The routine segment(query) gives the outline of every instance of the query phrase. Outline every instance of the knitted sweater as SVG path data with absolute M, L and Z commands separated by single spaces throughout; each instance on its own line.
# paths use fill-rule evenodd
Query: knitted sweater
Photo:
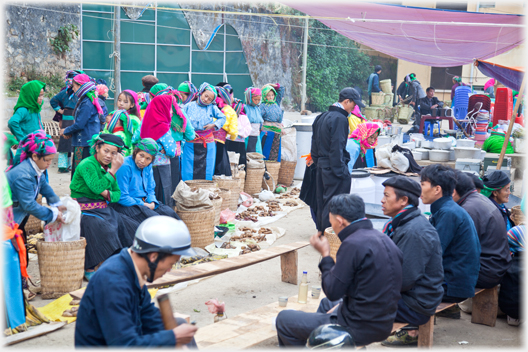
M 121 196 L 121 193 L 116 179 L 104 169 L 94 156 L 90 156 L 82 161 L 77 167 L 70 185 L 71 195 L 72 198 L 77 198 L 84 197 L 96 200 L 104 200 L 104 197 L 100 194 L 107 189 L 110 193 L 110 198 L 111 202 L 118 202 Z

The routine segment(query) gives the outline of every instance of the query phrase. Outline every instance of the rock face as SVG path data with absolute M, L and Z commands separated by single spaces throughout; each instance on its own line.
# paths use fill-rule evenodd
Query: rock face
M 33 70 L 41 74 L 63 74 L 67 70 L 80 68 L 81 63 L 80 38 L 74 39 L 69 45 L 71 49 L 63 58 L 54 53 L 50 40 L 55 38 L 60 27 L 69 24 L 76 24 L 80 29 L 80 5 L 59 4 L 51 5 L 34 3 L 5 5 L 5 47 L 4 54 L 5 60 L 4 77 L 25 76 L 26 72 Z
M 285 87 L 287 100 L 300 104 L 300 84 L 301 78 L 300 67 L 302 44 L 290 43 L 293 42 L 302 43 L 302 30 L 297 22 L 291 24 L 289 19 L 254 16 L 211 13 L 184 12 L 199 48 L 203 48 L 216 27 L 220 24 L 225 23 L 231 25 L 237 32 L 241 41 L 252 80 L 255 86 L 261 87 L 267 83 L 279 83 Z M 271 13 L 265 8 L 256 3 L 231 3 L 227 4 L 185 3 L 184 8 L 221 11 Z

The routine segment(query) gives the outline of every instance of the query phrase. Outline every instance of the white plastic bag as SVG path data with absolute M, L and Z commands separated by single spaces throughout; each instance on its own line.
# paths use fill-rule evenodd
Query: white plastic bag
M 259 193 L 259 200 L 263 202 L 268 201 L 266 200 L 271 200 L 275 199 L 275 197 L 272 191 L 266 190 L 264 190 Z
M 289 128 L 285 128 L 282 130 L 281 143 L 281 160 L 290 161 L 296 161 L 297 157 L 296 129 L 293 127 Z
M 80 230 L 81 210 L 79 204 L 69 196 L 61 198 L 62 204 L 66 207 L 66 211 L 63 211 L 63 215 L 64 223 L 56 221 L 45 226 L 44 231 L 45 241 L 49 242 L 66 241 L 76 241 L 80 239 Z
M 400 152 L 397 151 L 393 153 L 390 159 L 392 166 L 393 167 L 399 171 L 403 172 L 407 172 L 407 171 L 409 167 L 409 160 Z

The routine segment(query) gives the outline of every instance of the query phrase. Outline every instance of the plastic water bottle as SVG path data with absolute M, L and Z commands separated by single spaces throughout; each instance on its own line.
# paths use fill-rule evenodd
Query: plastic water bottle
M 307 302 L 308 288 L 307 276 L 307 272 L 303 270 L 303 275 L 299 286 L 298 299 L 298 303 L 306 304 Z

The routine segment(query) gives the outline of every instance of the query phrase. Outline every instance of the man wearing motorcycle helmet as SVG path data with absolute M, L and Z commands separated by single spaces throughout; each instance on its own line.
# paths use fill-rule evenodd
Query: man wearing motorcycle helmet
M 197 348 L 193 337 L 197 329 L 194 325 L 187 324 L 182 318 L 177 320 L 178 326 L 172 330 L 165 330 L 159 309 L 152 303 L 146 284 L 159 278 L 169 271 L 182 255 L 189 256 L 196 255 L 191 246 L 190 234 L 183 221 L 165 216 L 155 216 L 147 219 L 138 227 L 133 244 L 130 248 L 125 248 L 105 261 L 91 279 L 82 298 L 78 313 L 75 334 L 75 346 L 145 346 L 154 347 L 184 345 Z

